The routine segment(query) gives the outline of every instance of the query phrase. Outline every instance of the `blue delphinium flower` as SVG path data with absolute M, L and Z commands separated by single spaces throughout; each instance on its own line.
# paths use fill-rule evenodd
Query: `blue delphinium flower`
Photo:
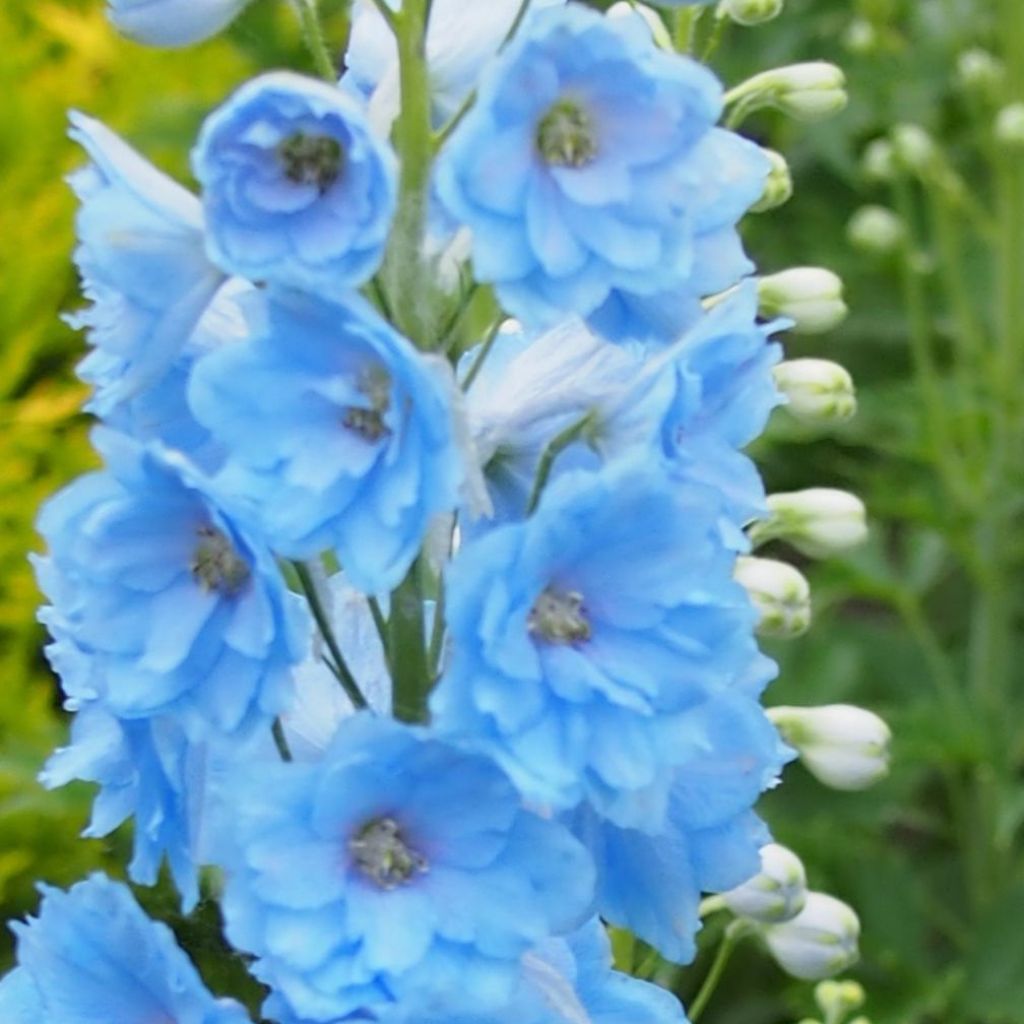
M 332 1022 L 359 1009 L 386 1009 L 397 1002 L 427 1010 L 433 1005 L 482 1011 L 497 1008 L 510 997 L 521 955 L 548 935 L 566 932 L 578 924 L 592 899 L 592 868 L 581 846 L 559 825 L 523 810 L 513 786 L 491 762 L 441 744 L 423 731 L 363 712 L 345 720 L 321 760 L 313 763 L 270 764 L 230 782 L 228 793 L 236 812 L 224 900 L 227 935 L 234 945 L 257 956 L 252 972 L 274 992 L 265 1009 L 268 1016 Z
M 177 1024 L 244 1024 L 250 1020 L 241 1005 L 233 1000 L 215 998 L 205 986 L 196 970 L 166 925 L 152 921 L 143 913 L 127 888 L 95 874 L 66 892 L 42 886 L 43 899 L 38 918 L 11 926 L 17 937 L 17 966 L 0 985 L 0 1018 L 7 1024 L 31 1020 L 33 1024 L 95 1024 L 99 1022 L 173 1022 Z
M 711 189 L 704 144 L 722 108 L 721 88 L 711 73 L 693 61 L 658 50 L 641 18 L 608 19 L 578 4 L 536 13 L 482 81 L 476 102 L 442 151 L 437 166 L 437 191 L 452 215 L 473 231 L 473 261 L 477 278 L 494 284 L 503 305 L 530 325 L 549 325 L 568 313 L 592 315 L 617 294 L 646 297 L 684 289 L 690 276 L 707 270 L 696 265 L 695 235 L 722 215 L 715 207 L 732 207 L 737 194 L 749 203 L 758 197 L 768 164 L 751 144 L 735 140 L 750 152 L 749 172 L 727 189 Z
M 257 540 L 237 527 L 202 478 L 173 454 L 141 446 L 117 433 L 100 429 L 93 435 L 108 467 L 78 479 L 44 506 L 38 525 L 49 546 L 49 555 L 36 561 L 40 583 L 52 603 L 41 615 L 55 636 L 55 668 L 62 669 L 61 649 L 70 644 L 84 655 L 62 682 L 70 701 L 96 700 L 122 719 L 174 713 L 194 735 L 238 732 L 279 712 L 288 698 L 290 668 L 304 657 L 309 622 L 298 597 L 289 593 L 270 553 Z
M 447 612 L 451 648 L 448 663 L 430 702 L 440 732 L 494 756 L 529 798 L 566 809 L 586 798 L 619 825 L 658 830 L 665 812 L 671 767 L 685 754 L 686 713 L 711 686 L 724 684 L 752 656 L 754 614 L 744 591 L 731 579 L 735 555 L 721 540 L 718 497 L 705 488 L 669 477 L 659 463 L 621 460 L 598 472 L 567 472 L 550 484 L 535 513 L 527 521 L 501 526 L 462 546 L 448 573 Z
M 373 135 L 360 102 L 336 87 L 289 72 L 273 72 L 246 83 L 205 121 L 193 158 L 194 171 L 203 188 L 203 202 L 208 224 L 207 246 L 213 260 L 227 270 L 255 281 L 271 281 L 319 292 L 338 293 L 369 278 L 381 262 L 396 202 L 395 160 L 388 146 Z
M 139 42 L 159 47 L 182 47 L 209 38 L 224 29 L 246 5 L 250 0 L 108 0 L 107 9 L 109 18 L 124 35 Z
M 504 42 L 520 8 L 522 0 L 490 0 L 485 4 L 466 4 L 464 0 L 435 0 L 431 7 L 425 45 L 435 125 L 439 127 L 456 112 L 476 86 L 482 71 Z M 379 88 L 390 90 L 394 97 L 393 109 L 398 110 L 398 53 L 394 35 L 378 8 L 369 0 L 356 0 L 353 8 L 352 29 L 346 59 L 346 82 L 368 98 Z M 562 4 L 566 0 L 531 0 L 531 10 Z M 389 6 L 396 10 L 401 8 L 400 0 L 388 0 Z
M 248 308 L 253 332 L 250 341 L 213 352 L 196 366 L 189 397 L 197 417 L 229 451 L 224 486 L 252 500 L 262 532 L 276 551 L 292 557 L 307 557 L 329 548 L 336 548 L 350 583 L 366 592 L 378 593 L 398 585 L 417 553 L 431 517 L 455 506 L 463 471 L 452 423 L 451 386 L 435 368 L 356 295 L 338 304 L 290 291 L 255 296 Z
M 575 832 L 591 851 L 598 869 L 597 909 L 604 919 L 631 930 L 673 962 L 689 962 L 695 953 L 694 937 L 700 925 L 698 909 L 702 892 L 726 890 L 747 880 L 760 870 L 759 849 L 771 838 L 751 809 L 764 790 L 776 784 L 782 766 L 794 755 L 782 742 L 756 698 L 757 687 L 773 674 L 773 666 L 758 658 L 748 674 L 758 682 L 752 691 L 746 678 L 739 676 L 735 688 L 712 692 L 688 715 L 684 759 L 673 775 L 666 826 L 655 835 L 614 826 L 589 807 L 579 808 L 572 816 Z
M 87 152 L 92 162 L 71 176 L 70 182 L 81 204 L 75 223 L 79 239 L 74 258 L 83 280 L 84 292 L 93 305 L 70 319 L 73 325 L 85 328 L 93 351 L 79 364 L 79 375 L 96 389 L 86 409 L 107 418 L 123 403 L 160 382 L 184 348 L 223 280 L 223 274 L 207 259 L 204 248 L 202 211 L 198 200 L 143 159 L 105 126 L 79 113 L 71 113 L 71 135 Z
M 140 884 L 154 885 L 165 856 L 186 910 L 198 903 L 198 866 L 208 859 L 205 855 L 209 813 L 209 769 L 218 756 L 207 743 L 190 742 L 178 721 L 166 716 L 140 720 L 121 720 L 112 715 L 96 701 L 84 702 L 72 720 L 70 743 L 53 754 L 39 778 L 47 788 L 59 787 L 78 780 L 99 785 L 89 826 L 84 834 L 92 839 L 105 837 L 129 818 L 134 818 L 133 855 L 129 868 L 129 876 Z
M 488 360 L 468 391 L 468 418 L 499 518 L 522 518 L 540 455 L 551 438 L 588 413 L 594 422 L 584 438 L 563 453 L 553 468 L 555 475 L 572 468 L 596 468 L 614 458 L 644 458 L 659 451 L 673 470 L 720 491 L 735 531 L 763 511 L 764 490 L 755 466 L 740 450 L 762 431 L 770 412 L 780 399 L 771 370 L 781 354 L 770 335 L 783 324 L 758 324 L 756 285 L 745 281 L 711 309 L 701 313 L 679 341 L 652 352 L 639 344 L 618 345 L 605 342 L 574 317 L 537 336 L 511 331 L 500 333 Z

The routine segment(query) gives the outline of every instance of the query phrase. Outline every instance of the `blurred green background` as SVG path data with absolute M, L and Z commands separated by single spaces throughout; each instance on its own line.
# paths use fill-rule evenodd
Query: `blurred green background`
M 887 717 L 896 735 L 892 777 L 868 793 L 852 795 L 824 791 L 795 766 L 763 806 L 778 836 L 804 856 L 813 887 L 833 892 L 856 907 L 863 919 L 863 963 L 853 972 L 868 988 L 868 1012 L 875 1024 L 1024 1021 L 1024 888 L 1014 850 L 1024 808 L 1016 774 L 1002 778 L 996 836 L 981 835 L 981 844 L 1005 840 L 1008 860 L 986 897 L 972 901 L 965 892 L 965 823 L 955 824 L 942 779 L 985 776 L 986 736 L 937 700 L 937 676 L 959 677 L 969 642 L 967 583 L 954 555 L 961 523 L 938 486 L 920 420 L 898 267 L 854 252 L 845 242 L 845 225 L 856 207 L 879 198 L 859 170 L 863 146 L 901 120 L 925 124 L 970 175 L 974 123 L 953 78 L 956 56 L 971 44 L 996 44 L 995 6 L 980 0 L 787 0 L 786 14 L 766 27 L 733 30 L 714 62 L 728 82 L 794 60 L 829 58 L 847 69 L 853 101 L 842 116 L 825 124 L 801 125 L 766 115 L 745 126 L 755 137 L 787 154 L 798 188 L 790 204 L 750 223 L 748 245 L 764 271 L 819 264 L 842 273 L 853 313 L 842 329 L 824 338 L 791 340 L 788 355 L 821 355 L 848 365 L 859 385 L 860 417 L 822 437 L 779 416 L 757 452 L 772 491 L 819 485 L 845 487 L 864 496 L 872 515 L 873 540 L 855 556 L 806 569 L 814 585 L 816 624 L 808 636 L 772 650 L 784 670 L 770 697 L 777 703 L 859 702 Z M 98 863 L 116 864 L 117 845 L 77 840 L 88 812 L 88 791 L 71 789 L 45 795 L 33 780 L 41 761 L 65 735 L 34 619 L 37 597 L 25 553 L 38 545 L 31 524 L 41 501 L 92 462 L 79 408 L 85 392 L 72 373 L 83 343 L 58 317 L 80 304 L 71 260 L 73 201 L 61 179 L 82 159 L 65 137 L 66 109 L 77 107 L 107 122 L 162 168 L 188 182 L 187 154 L 200 120 L 232 87 L 262 68 L 308 66 L 290 10 L 273 0 L 257 0 L 225 37 L 183 53 L 154 52 L 120 40 L 106 24 L 100 0 L 9 0 L 0 7 L 0 80 L 6 105 L 0 123 L 0 857 L 0 920 L 32 907 L 36 878 L 65 884 Z M 812 1011 L 809 993 L 751 948 L 737 959 L 704 1018 L 710 1024 L 769 1024 L 796 1020 Z M 935 314 L 939 350 L 956 328 Z M 960 272 L 970 279 L 980 271 L 966 247 Z

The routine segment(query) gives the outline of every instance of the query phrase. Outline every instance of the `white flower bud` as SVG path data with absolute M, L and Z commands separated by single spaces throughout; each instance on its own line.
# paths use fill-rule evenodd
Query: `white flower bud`
M 797 751 L 806 768 L 823 784 L 837 790 L 854 791 L 869 788 L 889 772 L 891 733 L 885 722 L 874 713 L 852 705 L 837 704 L 818 707 L 781 706 L 769 709 L 767 713 L 785 741 Z
M 793 181 L 788 163 L 782 155 L 773 150 L 765 148 L 761 150 L 770 161 L 770 167 L 761 198 L 750 208 L 751 212 L 760 213 L 770 211 L 786 203 L 793 196 Z
M 894 150 L 892 144 L 888 139 L 881 138 L 872 141 L 866 148 L 862 160 L 862 169 L 865 177 L 874 182 L 887 183 L 893 180 L 896 175 L 896 166 Z
M 855 18 L 849 25 L 843 34 L 842 43 L 849 52 L 862 56 L 872 54 L 877 49 L 879 41 L 878 31 L 871 22 L 863 18 Z
M 899 124 L 892 129 L 891 135 L 894 157 L 914 174 L 924 174 L 934 167 L 938 156 L 938 149 L 930 134 L 921 126 L 914 124 Z
M 727 17 L 737 24 L 744 26 L 753 26 L 775 19 L 781 12 L 784 5 L 783 0 L 721 0 L 717 12 L 719 17 Z
M 811 488 L 798 491 L 768 495 L 767 504 L 771 517 L 751 527 L 751 538 L 758 543 L 771 539 L 783 539 L 808 557 L 822 558 L 846 551 L 864 542 L 867 537 L 866 511 L 863 502 L 852 493 L 832 488 Z
M 850 967 L 858 959 L 859 919 L 853 910 L 843 902 L 824 893 L 809 892 L 804 909 L 790 921 L 765 927 L 763 934 L 772 956 L 789 975 L 805 980 L 817 980 L 834 975 Z
M 756 75 L 737 86 L 727 96 L 728 102 L 742 104 L 746 111 L 769 107 L 773 107 L 796 119 L 811 122 L 825 119 L 842 110 L 848 102 L 844 73 L 836 65 L 826 62 L 807 62 L 774 69 Z
M 1024 147 L 1024 103 L 1018 102 L 1004 107 L 998 113 L 995 124 L 995 137 L 1000 142 L 1015 149 Z
M 745 556 L 737 559 L 734 575 L 736 579 L 747 591 L 760 616 L 758 631 L 761 635 L 788 638 L 800 635 L 809 629 L 811 618 L 810 587 L 805 577 L 789 564 L 770 559 Z
M 1005 75 L 1005 68 L 1002 62 L 986 50 L 979 48 L 972 48 L 962 53 L 957 60 L 957 77 L 963 89 L 973 92 L 995 94 L 1001 88 Z
M 842 1020 L 851 1012 L 861 1007 L 866 999 L 863 987 L 855 981 L 849 980 L 840 981 L 827 980 L 819 983 L 814 990 L 814 998 L 827 1019 Z
M 841 279 L 834 273 L 824 268 L 812 267 L 796 267 L 760 279 L 758 283 L 760 313 L 767 318 L 782 316 L 794 320 L 794 332 L 802 334 L 820 334 L 833 329 L 847 316 L 848 309 L 843 299 L 843 287 Z
M 899 216 L 888 208 L 878 205 L 866 205 L 857 210 L 851 218 L 847 227 L 847 236 L 851 244 L 862 251 L 876 255 L 885 255 L 891 253 L 901 247 L 906 237 L 905 225 Z
M 836 362 L 814 358 L 785 361 L 775 366 L 773 372 L 776 385 L 787 399 L 786 409 L 794 417 L 804 422 L 815 424 L 849 419 L 855 414 L 857 405 L 854 383 L 848 371 Z
M 788 921 L 803 909 L 806 896 L 806 876 L 803 864 L 793 851 L 773 842 L 761 848 L 761 872 L 742 885 L 722 895 L 725 904 L 736 915 L 766 924 Z

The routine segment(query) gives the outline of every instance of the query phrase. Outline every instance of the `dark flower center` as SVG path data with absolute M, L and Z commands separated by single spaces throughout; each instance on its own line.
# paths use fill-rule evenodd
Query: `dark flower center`
M 597 154 L 597 142 L 591 118 L 583 108 L 573 101 L 564 99 L 556 102 L 541 119 L 537 132 L 537 144 L 540 152 L 547 163 L 556 166 L 579 168 L 591 163 Z
M 357 867 L 381 889 L 389 890 L 410 882 L 415 875 L 425 873 L 428 867 L 425 858 L 407 844 L 397 823 L 392 818 L 385 817 L 371 820 L 348 842 L 349 850 Z
M 344 155 L 341 145 L 335 138 L 325 135 L 309 135 L 299 131 L 282 141 L 277 148 L 277 154 L 286 177 L 296 184 L 315 185 L 322 195 L 337 181 L 342 171 Z
M 583 595 L 574 591 L 561 591 L 548 586 L 537 599 L 527 619 L 528 632 L 539 636 L 549 643 L 572 644 L 589 640 L 592 634 L 591 627 L 583 608 Z
M 197 529 L 198 542 L 194 551 L 190 568 L 194 578 L 206 591 L 215 591 L 226 596 L 234 596 L 243 588 L 250 578 L 250 570 L 246 562 L 240 558 L 228 537 L 221 531 L 211 525 L 204 525 Z
M 382 438 L 391 434 L 391 430 L 385 422 L 384 417 L 391 407 L 391 377 L 382 367 L 373 367 L 361 375 L 357 388 L 368 399 L 368 407 L 360 406 L 346 406 L 343 411 L 342 422 L 347 429 L 351 430 L 370 443 L 375 443 Z

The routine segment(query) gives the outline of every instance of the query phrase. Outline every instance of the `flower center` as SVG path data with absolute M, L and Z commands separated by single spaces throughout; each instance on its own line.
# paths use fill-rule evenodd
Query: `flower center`
M 382 367 L 374 367 L 361 374 L 357 389 L 368 399 L 368 407 L 358 406 L 346 406 L 343 411 L 342 422 L 347 429 L 351 430 L 370 443 L 375 443 L 383 437 L 391 435 L 391 430 L 383 419 L 391 405 L 391 377 Z
M 579 168 L 591 163 L 597 155 L 597 143 L 591 118 L 583 108 L 573 101 L 564 99 L 556 102 L 541 119 L 537 132 L 537 144 L 541 154 L 547 163 L 556 166 Z
M 340 143 L 334 138 L 324 135 L 309 135 L 297 132 L 282 141 L 277 148 L 277 154 L 286 177 L 296 184 L 315 185 L 321 194 L 325 193 L 337 180 L 341 173 L 344 160 L 344 154 Z
M 589 640 L 592 634 L 591 626 L 584 612 L 582 594 L 574 591 L 560 591 L 548 586 L 537 599 L 527 619 L 528 632 L 539 636 L 549 643 L 572 644 Z
M 210 525 L 204 525 L 197 529 L 198 542 L 194 551 L 190 568 L 194 578 L 206 591 L 215 591 L 227 596 L 234 596 L 245 586 L 250 576 L 249 566 L 239 556 L 231 542 L 223 532 Z
M 385 817 L 371 820 L 349 842 L 348 846 L 357 867 L 381 889 L 389 890 L 410 882 L 414 875 L 425 873 L 428 867 L 425 858 L 406 844 L 398 824 L 392 818 Z

